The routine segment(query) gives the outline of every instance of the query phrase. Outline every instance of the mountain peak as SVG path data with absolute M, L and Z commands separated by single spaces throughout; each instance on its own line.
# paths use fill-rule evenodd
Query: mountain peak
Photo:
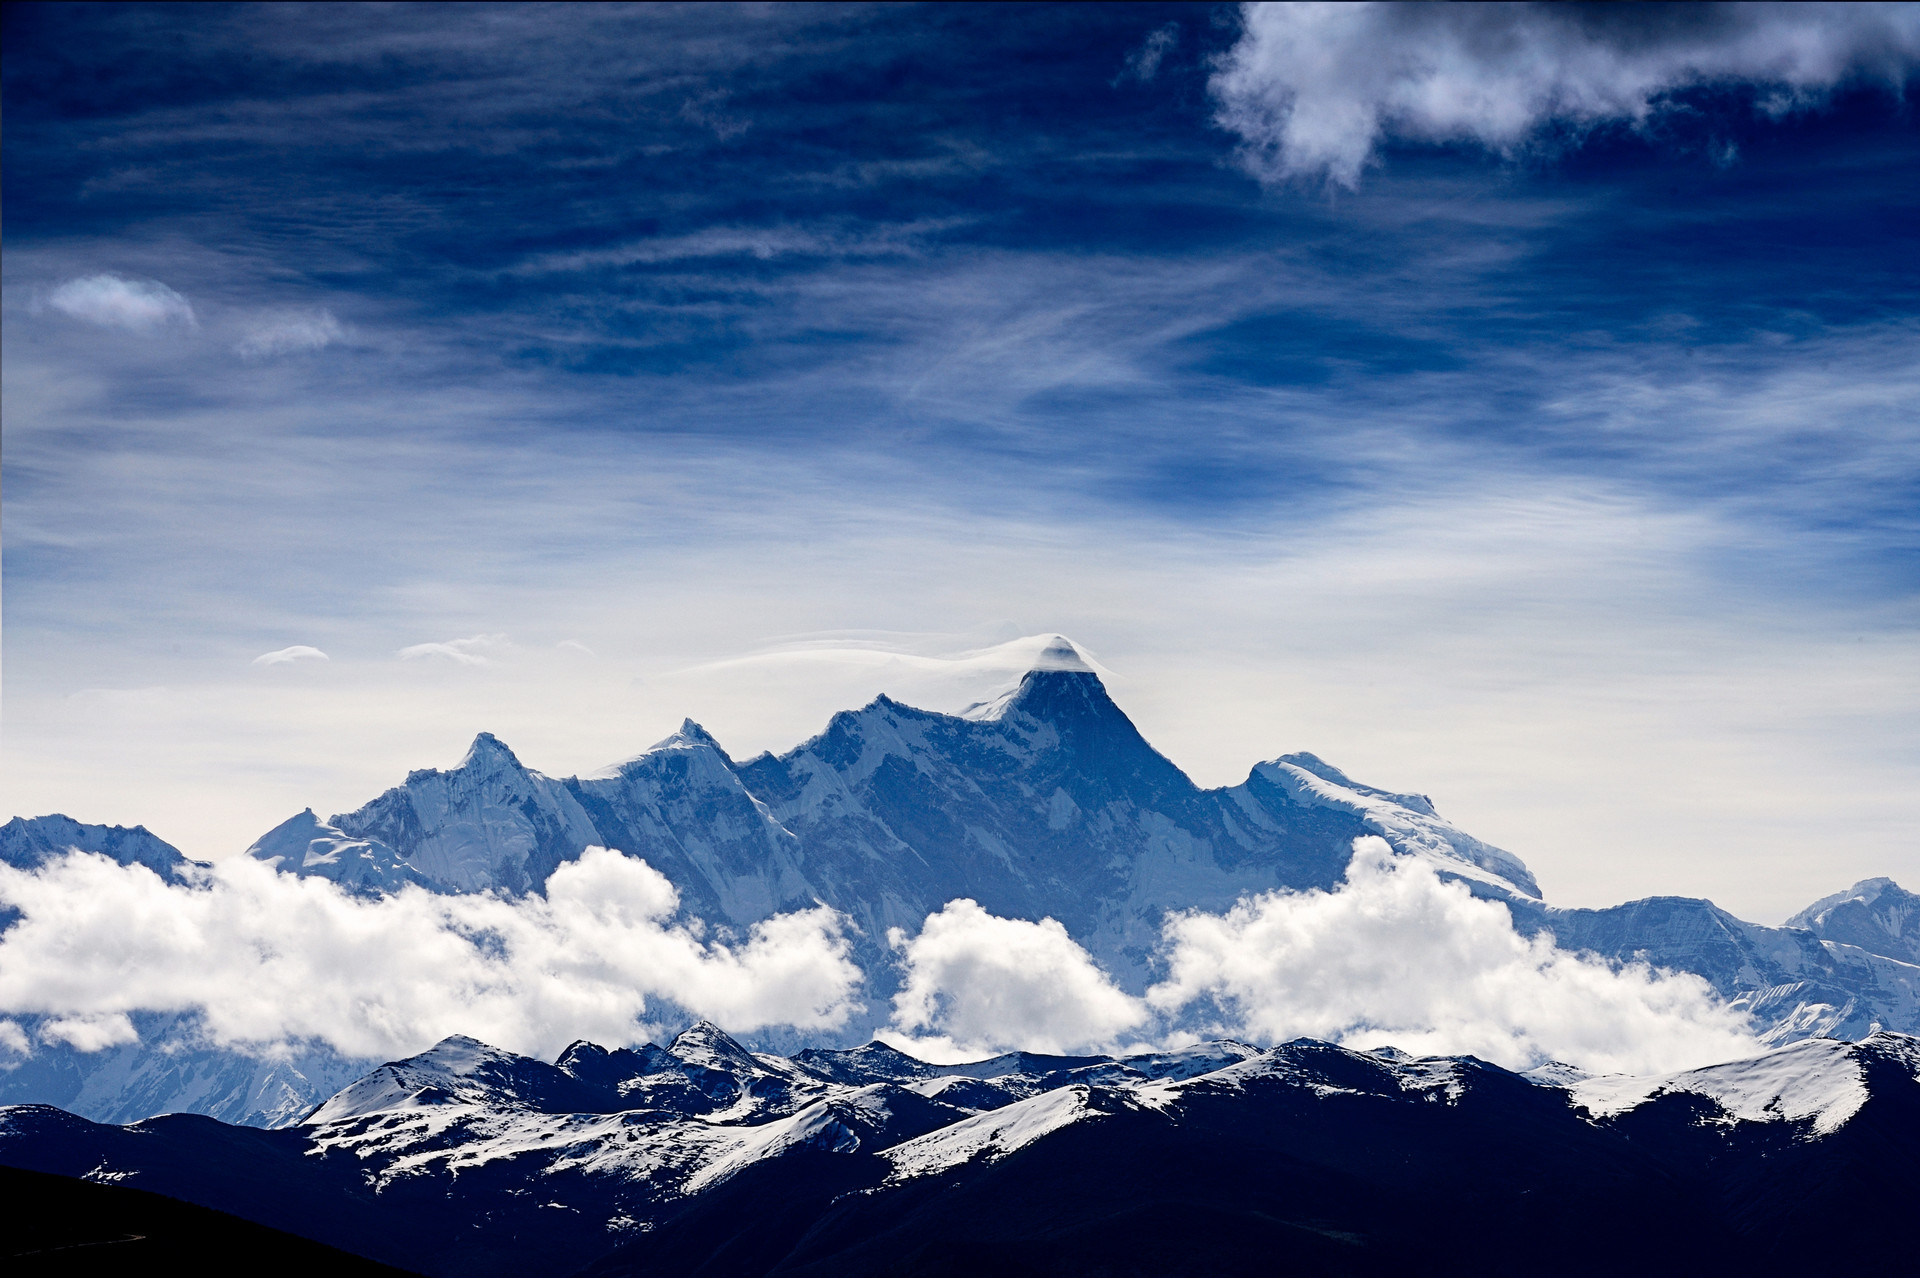
M 687 1064 L 736 1071 L 743 1067 L 749 1070 L 757 1069 L 758 1065 L 746 1048 L 711 1021 L 702 1019 L 678 1034 L 666 1050 L 671 1056 Z
M 1094 674 L 1093 669 L 1070 640 L 1058 633 L 1049 637 L 1045 645 L 1035 657 L 1031 666 L 1030 671 L 1068 671 L 1077 673 Z
M 0 828 L 0 862 L 30 870 L 70 850 L 104 854 L 123 865 L 142 864 L 170 882 L 179 882 L 184 867 L 198 864 L 142 826 L 125 827 L 81 823 L 60 813 L 34 818 L 15 817 Z
M 511 750 L 491 732 L 479 732 L 458 767 L 462 769 L 478 766 L 491 770 L 507 768 L 523 771 L 523 766 Z
M 1785 926 L 1806 928 L 1822 939 L 1851 945 L 1872 953 L 1910 963 L 1920 962 L 1920 896 L 1905 890 L 1890 878 L 1876 878 L 1860 881 L 1844 892 L 1825 897 L 1788 919 Z
M 686 718 L 678 730 L 648 748 L 647 754 L 658 750 L 679 747 L 702 746 L 720 750 L 719 742 L 701 725 L 690 718 Z

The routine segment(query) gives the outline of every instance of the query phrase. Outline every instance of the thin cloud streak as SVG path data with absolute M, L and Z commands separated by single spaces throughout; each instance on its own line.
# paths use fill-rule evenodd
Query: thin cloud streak
M 330 661 L 328 655 L 319 649 L 309 645 L 294 645 L 263 654 L 254 658 L 251 664 L 258 666 L 268 666 L 292 664 L 303 661 Z

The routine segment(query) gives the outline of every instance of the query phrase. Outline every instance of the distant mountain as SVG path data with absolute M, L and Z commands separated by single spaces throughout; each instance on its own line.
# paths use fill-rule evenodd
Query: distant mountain
M 357 810 L 322 820 L 309 808 L 262 836 L 248 851 L 286 873 L 326 878 L 363 897 L 414 886 L 441 893 L 538 893 L 554 870 L 596 844 L 643 858 L 677 887 L 686 914 L 735 928 L 821 900 L 852 917 L 869 1012 L 837 1041 L 858 1041 L 880 1025 L 899 977 L 884 938 L 892 926 L 912 932 L 952 898 L 970 897 L 999 916 L 1058 919 L 1131 992 L 1147 986 L 1167 910 L 1223 910 L 1250 892 L 1332 886 L 1344 875 L 1354 838 L 1372 834 L 1509 909 L 1522 932 L 1550 931 L 1564 947 L 1698 974 L 1752 1015 L 1771 1043 L 1824 1034 L 1860 1038 L 1878 1029 L 1920 1033 L 1920 976 L 1913 895 L 1879 879 L 1818 903 L 1783 929 L 1749 924 L 1700 899 L 1654 898 L 1596 911 L 1549 907 L 1522 861 L 1449 825 L 1426 797 L 1363 785 L 1312 754 L 1290 754 L 1256 765 L 1241 785 L 1203 790 L 1150 746 L 1067 641 L 1057 639 L 1012 690 L 957 716 L 918 710 L 886 698 L 834 716 L 821 734 L 786 753 L 737 762 L 697 723 L 596 776 L 553 779 L 525 767 L 499 739 L 482 732 L 458 767 L 421 770 Z M 0 1101 L 46 1101 L 105 1122 L 179 1109 L 241 1122 L 288 1123 L 372 1064 L 310 1048 L 283 1062 L 261 1062 L 199 1043 L 191 1018 L 145 1017 L 142 1043 L 91 1055 L 44 1043 L 23 1063 L 0 1050 Z M 0 826 L 0 859 L 29 869 L 67 846 L 95 850 L 183 882 L 192 863 L 149 833 L 46 817 Z M 45 1018 L 17 1018 L 32 1038 Z
M 191 861 L 171 845 L 150 833 L 143 826 L 127 827 L 83 824 L 61 814 L 28 819 L 17 817 L 0 826 L 0 862 L 22 869 L 35 869 L 51 858 L 75 850 L 102 854 L 123 865 L 143 865 L 170 883 L 182 883 L 188 869 L 204 864 Z
M 1788 927 L 1805 928 L 1824 940 L 1853 947 L 1868 953 L 1920 965 L 1920 895 L 1906 891 L 1889 878 L 1873 878 L 1858 883 L 1844 892 L 1823 898 L 1786 921 Z
M 1231 1041 L 1127 1058 L 1014 1055 L 968 1065 L 932 1066 L 881 1044 L 784 1056 L 756 1053 L 704 1022 L 667 1045 L 617 1052 L 575 1043 L 552 1065 L 461 1038 L 371 1072 L 295 1127 L 267 1132 L 182 1114 L 115 1128 L 42 1106 L 0 1109 L 0 1164 L 150 1189 L 432 1275 L 751 1274 L 756 1275 L 1463 1273 L 1684 1274 L 1781 1271 L 1830 1261 L 1840 1220 L 1849 1267 L 1896 1272 L 1913 1258 L 1902 1222 L 1920 1192 L 1920 1039 L 1881 1032 L 1858 1043 L 1810 1039 L 1755 1059 L 1655 1078 L 1557 1076 L 1539 1083 L 1468 1057 L 1419 1058 L 1300 1040 L 1262 1052 Z
M 32 1046 L 25 1057 L 0 1047 L 0 1104 L 49 1103 L 99 1122 L 124 1123 L 161 1113 L 182 1112 L 204 1114 L 232 1123 L 271 1127 L 294 1123 L 328 1095 L 365 1072 L 373 1062 L 341 1055 L 322 1045 L 302 1045 L 282 1054 L 259 1056 L 208 1044 L 196 1017 L 177 1013 L 134 1013 L 131 1019 L 140 1040 L 87 1053 L 42 1033 L 54 1017 L 22 1014 L 12 1017 Z
M 1815 1035 L 1860 1038 L 1881 1029 L 1920 1033 L 1920 965 L 1792 924 L 1778 929 L 1744 922 L 1703 899 L 1656 897 L 1604 909 L 1556 909 L 1526 902 L 1510 902 L 1516 925 L 1524 932 L 1550 931 L 1563 948 L 1594 953 L 1614 962 L 1644 961 L 1656 966 L 1701 975 L 1725 998 L 1752 1015 L 1762 1040 L 1777 1044 Z
M 328 1094 L 364 1072 L 372 1062 L 343 1056 L 321 1045 L 308 1045 L 267 1058 L 209 1045 L 192 1015 L 146 1012 L 132 1015 L 139 1041 L 87 1052 L 43 1033 L 56 1016 L 16 1013 L 8 1018 L 31 1044 L 25 1056 L 0 1045 L 0 1103 L 50 1103 L 97 1121 L 120 1123 L 168 1112 L 199 1112 L 233 1123 L 277 1127 L 297 1120 Z M 0 861 L 20 869 L 35 870 L 51 858 L 74 850 L 105 855 L 121 865 L 142 865 L 173 885 L 191 883 L 194 869 L 206 869 L 142 827 L 92 825 L 55 815 L 29 819 L 15 818 L 0 827 Z M 14 921 L 0 909 L 0 930 Z

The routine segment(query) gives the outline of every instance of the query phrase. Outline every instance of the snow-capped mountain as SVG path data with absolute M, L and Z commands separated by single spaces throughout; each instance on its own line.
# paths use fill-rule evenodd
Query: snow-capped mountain
M 1824 940 L 1853 947 L 1872 954 L 1920 964 L 1920 895 L 1906 891 L 1887 877 L 1860 881 L 1844 892 L 1825 897 L 1787 920 L 1787 926 L 1807 929 Z
M 738 927 L 822 900 L 854 918 L 874 969 L 888 928 L 914 929 L 949 900 L 967 896 L 1000 916 L 1056 919 L 1122 978 L 1141 985 L 1167 909 L 1224 909 L 1250 891 L 1334 885 L 1344 873 L 1354 837 L 1372 834 L 1499 899 L 1537 900 L 1539 890 L 1521 860 L 1447 825 L 1424 798 L 1362 786 L 1308 753 L 1262 762 L 1240 786 L 1204 791 L 1149 746 L 1070 645 L 1059 639 L 1010 693 L 960 716 L 917 710 L 882 696 L 862 710 L 836 715 L 823 733 L 786 754 L 737 762 L 696 723 L 596 777 L 552 779 L 523 766 L 506 745 L 484 732 L 454 770 L 421 770 L 360 809 L 321 821 L 305 812 L 261 839 L 251 852 L 289 872 L 330 877 L 360 890 L 392 890 L 409 881 L 443 892 L 537 891 L 556 866 L 599 844 L 645 859 L 676 886 L 688 913 Z
M 231 1123 L 274 1128 L 295 1122 L 324 1097 L 365 1072 L 371 1062 L 342 1055 L 321 1045 L 308 1044 L 263 1057 L 208 1044 L 196 1016 L 178 1013 L 134 1013 L 131 1020 L 138 1039 L 86 1052 L 48 1032 L 56 1017 L 26 1014 L 11 1018 L 31 1046 L 27 1053 L 0 1050 L 0 1104 L 48 1103 L 99 1122 L 127 1123 L 156 1114 L 179 1112 L 203 1114 Z
M 17 817 L 0 826 L 0 861 L 20 869 L 35 869 L 50 858 L 76 850 L 104 855 L 122 865 L 142 864 L 168 882 L 180 884 L 189 868 L 199 865 L 141 826 L 127 827 L 83 824 L 65 816 L 56 814 L 29 819 Z
M 880 941 L 893 926 L 915 931 L 927 914 L 962 896 L 1003 917 L 1056 918 L 1132 992 L 1144 988 L 1166 910 L 1222 910 L 1249 892 L 1331 886 L 1343 875 L 1354 837 L 1371 833 L 1510 908 L 1523 931 L 1550 930 L 1564 947 L 1699 974 L 1754 1015 L 1772 1042 L 1821 1033 L 1859 1037 L 1878 1027 L 1920 1032 L 1920 970 L 1913 953 L 1912 896 L 1883 880 L 1854 889 L 1884 903 L 1876 915 L 1852 895 L 1820 902 L 1836 922 L 1773 928 L 1747 923 L 1699 899 L 1655 898 L 1597 911 L 1549 907 L 1522 861 L 1447 824 L 1426 797 L 1362 785 L 1310 753 L 1289 754 L 1257 765 L 1239 786 L 1203 790 L 1148 745 L 1068 642 L 1057 638 L 1014 689 L 957 717 L 914 709 L 886 698 L 835 716 L 823 733 L 786 754 L 737 762 L 696 723 L 596 777 L 552 779 L 525 767 L 501 741 L 483 733 L 456 769 L 420 771 L 360 809 L 322 822 L 305 813 L 263 838 L 252 851 L 291 872 L 326 875 L 365 892 L 417 881 L 436 891 L 536 891 L 555 867 L 597 844 L 642 857 L 673 881 L 689 914 L 738 926 L 822 900 L 854 918 L 872 1006 L 883 1008 L 893 972 Z
M 343 1056 L 321 1045 L 307 1044 L 265 1057 L 208 1045 L 195 1017 L 177 1013 L 136 1012 L 130 1018 L 138 1039 L 86 1051 L 58 1035 L 59 1016 L 18 1012 L 6 1019 L 29 1047 L 25 1053 L 0 1043 L 0 1103 L 49 1103 L 97 1121 L 123 1123 L 166 1112 L 197 1112 L 232 1123 L 272 1127 L 294 1122 L 321 1098 L 363 1073 L 371 1062 Z M 207 868 L 143 828 L 84 824 L 56 814 L 32 819 L 15 818 L 0 828 L 0 861 L 19 869 L 34 870 L 51 858 L 75 850 L 103 855 L 122 865 L 142 865 L 171 884 L 187 884 L 194 870 Z M 12 921 L 0 908 L 0 930 Z
M 1780 929 L 1748 923 L 1699 898 L 1654 897 L 1604 909 L 1556 909 L 1526 902 L 1510 902 L 1516 925 L 1524 931 L 1549 930 L 1563 948 L 1591 952 L 1616 962 L 1645 961 L 1655 966 L 1702 975 L 1724 997 L 1751 1014 L 1764 1041 L 1779 1044 L 1818 1034 L 1858 1039 L 1880 1029 L 1920 1032 L 1920 966 L 1901 955 L 1898 945 L 1882 942 L 1883 950 L 1871 950 L 1791 921 Z
M 1483 896 L 1504 902 L 1523 932 L 1550 931 L 1564 947 L 1698 974 L 1755 1017 L 1769 1042 L 1920 1029 L 1915 897 L 1887 880 L 1870 880 L 1813 906 L 1782 929 L 1749 924 L 1702 900 L 1658 897 L 1601 910 L 1552 908 L 1518 858 L 1450 826 L 1425 797 L 1363 785 L 1309 753 L 1258 763 L 1240 785 L 1203 790 L 1149 746 L 1070 644 L 1056 639 L 1014 688 L 957 716 L 917 710 L 882 696 L 786 754 L 736 761 L 697 723 L 596 776 L 553 779 L 524 766 L 505 744 L 483 732 L 457 767 L 421 770 L 359 809 L 323 820 L 307 809 L 261 837 L 249 852 L 286 873 L 327 878 L 362 897 L 394 893 L 410 885 L 441 893 L 538 893 L 555 868 L 599 844 L 642 858 L 672 881 L 687 915 L 734 928 L 822 901 L 851 916 L 868 1012 L 839 1041 L 857 1041 L 883 1021 L 899 972 L 884 942 L 889 927 L 916 932 L 928 914 L 960 896 L 1008 918 L 1056 918 L 1133 994 L 1147 986 L 1167 910 L 1223 910 L 1250 892 L 1334 885 L 1344 874 L 1354 838 L 1374 834 Z M 47 1037 L 47 1016 L 15 1017 L 31 1053 L 0 1052 L 0 1101 L 45 1101 L 104 1122 L 179 1109 L 241 1122 L 286 1123 L 371 1066 L 312 1046 L 269 1062 L 205 1045 L 189 1016 L 136 1017 L 142 1041 L 88 1053 Z M 193 863 L 149 833 L 46 817 L 0 826 L 0 860 L 27 869 L 68 848 L 88 849 L 186 883 Z
M 1857 1043 L 1810 1039 L 1756 1058 L 1659 1078 L 1525 1078 L 1469 1057 L 1415 1057 L 1387 1048 L 1365 1053 L 1304 1039 L 1263 1051 L 1229 1041 L 1125 1058 L 1013 1055 L 962 1065 L 929 1065 L 883 1044 L 782 1056 L 756 1053 L 704 1022 L 662 1046 L 612 1052 L 577 1042 L 550 1065 L 461 1037 L 370 1072 L 291 1128 L 264 1132 L 181 1115 L 115 1128 L 36 1105 L 0 1110 L 0 1163 L 152 1189 L 432 1274 L 844 1273 L 1097 1272 L 1404 1272 L 1536 1272 L 1544 1255 L 1562 1272 L 1698 1273 L 1811 1260 L 1832 1248 L 1831 1220 L 1896 1220 L 1920 1192 L 1920 1039 L 1881 1032 Z M 1847 1236 L 1849 1263 L 1869 1266 L 1912 1256 L 1899 1230 L 1864 1227 Z

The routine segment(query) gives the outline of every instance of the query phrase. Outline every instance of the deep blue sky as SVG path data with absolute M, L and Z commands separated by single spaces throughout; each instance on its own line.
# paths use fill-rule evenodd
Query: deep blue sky
M 788 743 L 860 681 L 685 673 L 807 634 L 939 656 L 1013 633 L 1065 630 L 1125 678 L 1115 689 L 1172 756 L 1212 783 L 1285 749 L 1315 748 L 1379 784 L 1434 791 L 1444 811 L 1532 861 L 1552 896 L 1695 890 L 1775 914 L 1869 872 L 1920 873 L 1914 646 L 1920 552 L 1920 127 L 1904 18 L 1674 14 L 1509 14 L 1542 47 L 1604 47 L 1638 114 L 1539 98 L 1511 137 L 1387 112 L 1357 174 L 1275 163 L 1223 78 L 1255 53 L 1255 18 L 1227 5 L 563 9 L 11 5 L 5 10 L 5 638 L 9 804 L 149 824 L 211 856 L 235 850 L 291 803 L 345 806 L 490 727 L 563 774 L 701 713 L 740 751 Z M 1371 33 L 1367 65 L 1418 55 L 1446 14 Z M 1504 48 L 1469 31 L 1466 76 L 1498 87 Z M 133 315 L 113 288 L 179 301 L 171 318 Z M 1281 68 L 1280 98 L 1304 113 L 1318 91 Z M 1824 39 L 1837 71 L 1779 70 Z M 395 660 L 405 647 L 484 637 L 459 653 Z M 299 644 L 330 656 L 254 667 L 255 655 Z M 592 651 L 593 670 L 552 666 L 566 640 Z M 70 283 L 111 277 L 89 311 Z

